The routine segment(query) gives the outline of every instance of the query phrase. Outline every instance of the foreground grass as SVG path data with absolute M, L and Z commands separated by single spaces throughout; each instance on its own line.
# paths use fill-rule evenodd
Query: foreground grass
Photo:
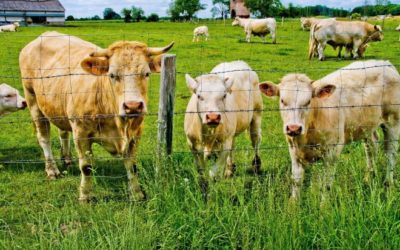
M 18 66 L 18 55 L 21 48 L 46 30 L 55 30 L 80 37 L 104 47 L 116 40 L 141 40 L 153 46 L 162 46 L 173 40 L 177 43 L 172 52 L 177 54 L 177 78 L 174 141 L 174 155 L 160 162 L 156 160 L 154 139 L 156 135 L 157 119 L 159 76 L 153 75 L 150 82 L 150 111 L 146 119 L 145 131 L 139 149 L 139 164 L 142 183 L 150 198 L 141 204 L 128 202 L 125 173 L 121 162 L 112 158 L 99 147 L 95 146 L 96 165 L 94 193 L 98 201 L 90 205 L 81 205 L 77 202 L 79 175 L 76 162 L 63 179 L 52 182 L 45 180 L 43 156 L 33 133 L 28 111 L 19 112 L 0 119 L 0 150 L 0 248 L 63 248 L 68 249 L 105 248 L 109 249 L 188 248 L 307 248 L 400 248 L 400 196 L 397 186 L 388 192 L 383 188 L 382 179 L 385 168 L 385 159 L 381 156 L 377 160 L 378 175 L 370 185 L 364 187 L 362 179 L 365 162 L 362 145 L 355 143 L 346 147 L 340 160 L 334 185 L 328 204 L 320 208 L 319 177 L 323 171 L 322 164 L 315 164 L 308 170 L 308 180 L 300 203 L 293 205 L 288 200 L 290 181 L 290 162 L 278 112 L 274 111 L 278 104 L 276 100 L 265 100 L 265 111 L 263 115 L 262 175 L 258 177 L 249 176 L 244 171 L 253 157 L 248 135 L 241 135 L 237 141 L 236 161 L 239 169 L 234 179 L 212 183 L 208 203 L 204 205 L 196 181 L 196 174 L 183 132 L 183 116 L 190 94 L 184 81 L 184 72 L 195 76 L 208 71 L 222 61 L 245 60 L 257 71 L 261 80 L 277 81 L 287 73 L 296 72 L 307 73 L 311 78 L 316 79 L 352 61 L 334 59 L 335 52 L 329 48 L 326 54 L 331 57 L 324 63 L 306 60 L 308 33 L 300 30 L 298 20 L 290 20 L 278 26 L 278 45 L 264 44 L 256 37 L 251 44 L 245 44 L 243 30 L 218 22 L 208 23 L 212 39 L 207 43 L 192 44 L 192 30 L 198 23 L 146 23 L 132 24 L 97 22 L 72 22 L 69 27 L 57 28 L 40 27 L 22 28 L 21 32 L 0 34 L 0 80 L 21 89 Z M 372 43 L 366 54 L 367 59 L 388 59 L 399 68 L 400 43 L 394 29 L 397 24 L 390 21 L 385 23 L 385 40 L 380 43 Z M 58 156 L 59 143 L 54 129 L 53 148 Z M 158 173 L 154 172 L 157 164 L 160 169 Z

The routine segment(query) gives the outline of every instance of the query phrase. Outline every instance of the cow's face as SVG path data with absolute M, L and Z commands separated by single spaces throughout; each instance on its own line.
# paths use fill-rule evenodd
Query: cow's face
M 219 125 L 224 123 L 224 115 L 227 95 L 231 94 L 231 89 L 233 82 L 230 78 L 222 78 L 216 75 L 206 75 L 193 79 L 190 75 L 186 74 L 186 81 L 189 88 L 195 96 L 196 100 L 197 111 L 201 120 L 202 124 L 212 127 L 215 127 Z
M 232 22 L 232 26 L 236 26 L 240 25 L 240 21 L 239 17 L 235 17 L 234 21 Z
M 149 48 L 144 44 L 137 42 L 116 42 L 107 49 L 98 51 L 91 54 L 89 58 L 84 59 L 81 63 L 82 68 L 87 72 L 94 75 L 104 75 L 108 77 L 112 86 L 114 98 L 118 109 L 119 115 L 123 117 L 134 117 L 145 113 L 147 110 L 146 104 L 147 100 L 147 86 L 149 77 L 152 72 L 160 72 L 160 55 L 172 48 L 173 43 L 163 48 Z
M 385 38 L 384 37 L 383 31 L 380 25 L 374 25 L 374 31 L 370 37 L 370 40 L 373 41 L 381 41 Z
M 294 137 L 305 133 L 307 129 L 307 120 L 311 111 L 312 113 L 311 105 L 313 98 L 328 98 L 335 90 L 335 86 L 328 84 L 317 88 L 312 86 L 312 82 L 306 75 L 296 74 L 289 74 L 283 78 L 280 84 L 276 85 L 270 82 L 265 82 L 260 84 L 259 87 L 262 93 L 268 96 L 280 96 L 280 112 L 283 123 L 283 132 L 288 136 Z
M 19 94 L 18 90 L 15 89 L 8 85 L 4 83 L 0 85 L 0 114 L 8 113 L 17 111 L 17 110 L 26 108 L 27 106 L 25 99 L 21 96 Z

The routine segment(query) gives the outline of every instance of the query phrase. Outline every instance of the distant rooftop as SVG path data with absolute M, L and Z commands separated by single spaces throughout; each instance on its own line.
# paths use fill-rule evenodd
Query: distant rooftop
M 40 11 L 59 12 L 63 12 L 66 10 L 58 0 L 12 0 L 14 1 L 6 0 L 0 0 L 0 11 Z

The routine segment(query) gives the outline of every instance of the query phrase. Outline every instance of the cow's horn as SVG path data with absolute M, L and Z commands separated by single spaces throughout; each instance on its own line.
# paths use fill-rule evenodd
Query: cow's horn
M 148 55 L 153 56 L 162 54 L 168 51 L 173 47 L 174 43 L 175 42 L 171 42 L 168 46 L 161 48 L 148 48 L 147 51 Z
M 96 51 L 95 51 L 90 54 L 91 57 L 111 57 L 112 55 L 111 51 L 107 49 L 100 49 Z

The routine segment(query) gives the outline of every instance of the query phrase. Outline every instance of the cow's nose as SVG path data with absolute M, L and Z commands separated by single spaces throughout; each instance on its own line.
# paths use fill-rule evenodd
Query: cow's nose
M 210 113 L 208 114 L 206 114 L 206 121 L 208 125 L 218 125 L 221 121 L 221 116 L 220 114 Z
M 123 107 L 127 115 L 128 114 L 133 114 L 142 113 L 144 109 L 144 103 L 142 101 L 138 102 L 134 101 L 128 101 L 130 102 L 125 102 L 123 103 Z
M 22 105 L 22 109 L 26 108 L 27 106 L 27 105 L 26 101 L 22 101 L 21 103 Z
M 302 127 L 298 125 L 288 125 L 286 128 L 286 133 L 290 136 L 296 136 L 300 135 L 302 131 Z

